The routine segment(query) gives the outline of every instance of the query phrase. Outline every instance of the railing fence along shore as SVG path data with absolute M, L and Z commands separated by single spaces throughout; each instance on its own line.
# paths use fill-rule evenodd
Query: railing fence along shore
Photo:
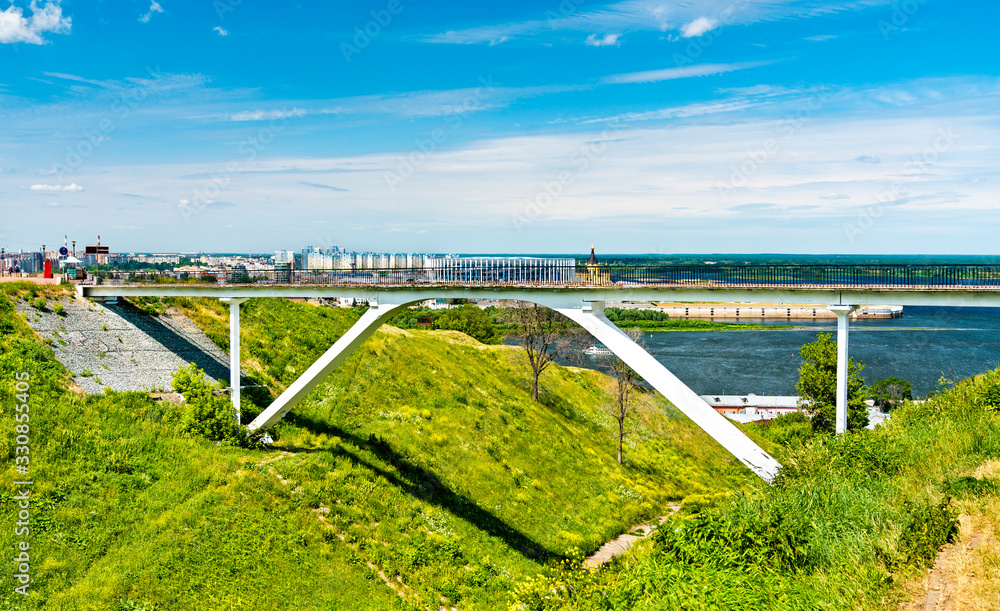
M 590 266 L 581 264 L 573 266 L 528 265 L 499 267 L 486 265 L 443 269 L 358 269 L 249 270 L 239 267 L 220 272 L 132 272 L 102 271 L 91 274 L 105 284 L 133 284 L 171 282 L 218 284 L 388 286 L 425 285 L 501 286 L 582 286 L 717 287 L 743 287 L 948 289 L 946 288 L 1000 290 L 1000 265 L 748 265 L 612 265 Z

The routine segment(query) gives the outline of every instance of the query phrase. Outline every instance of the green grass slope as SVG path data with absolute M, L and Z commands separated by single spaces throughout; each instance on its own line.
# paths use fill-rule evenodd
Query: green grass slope
M 0 512 L 5 522 L 17 514 L 12 482 L 24 477 L 15 470 L 16 373 L 30 373 L 30 475 L 32 479 L 31 596 L 24 598 L 6 588 L 0 595 L 4 607 L 28 609 L 436 609 L 441 605 L 491 610 L 509 605 L 511 589 L 552 561 L 578 550 L 586 553 L 640 520 L 663 513 L 666 502 L 749 484 L 751 477 L 708 438 L 656 396 L 644 394 L 624 467 L 615 463 L 611 421 L 601 409 L 610 400 L 608 378 L 592 371 L 555 367 L 547 375 L 544 402 L 531 401 L 516 348 L 482 345 L 456 332 L 406 332 L 388 327 L 369 340 L 277 427 L 278 441 L 265 451 L 224 447 L 180 433 L 177 407 L 134 392 L 83 398 L 68 390 L 69 376 L 6 301 L 0 303 L 0 405 L 6 466 L 0 486 Z M 356 312 L 262 298 L 243 305 L 243 360 L 254 381 L 276 392 L 293 380 L 357 318 Z M 227 335 L 226 309 L 215 301 L 178 300 L 178 304 L 222 346 Z M 261 387 L 249 394 L 245 412 L 259 410 L 270 398 Z M 0 546 L 11 551 L 20 539 L 8 527 L 0 531 Z
M 963 383 L 923 404 L 910 403 L 894 412 L 891 420 L 873 431 L 858 431 L 837 437 L 790 432 L 796 423 L 777 423 L 755 433 L 779 442 L 775 450 L 785 467 L 773 486 L 758 484 L 739 494 L 731 494 L 670 519 L 646 545 L 611 571 L 590 574 L 570 565 L 548 570 L 517 585 L 518 610 L 592 610 L 729 609 L 733 610 L 784 609 L 897 609 L 912 597 L 908 584 L 924 578 L 940 547 L 957 535 L 957 513 L 985 514 L 1000 495 L 1000 481 L 975 477 L 976 470 L 1000 458 L 1000 374 L 998 370 Z

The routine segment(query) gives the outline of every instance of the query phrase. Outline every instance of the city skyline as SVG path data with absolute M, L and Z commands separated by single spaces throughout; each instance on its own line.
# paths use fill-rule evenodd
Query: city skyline
M 7 128 L 0 144 L 0 245 L 30 251 L 68 231 L 79 236 L 99 235 L 117 252 L 267 252 L 297 244 L 363 244 L 370 251 L 484 253 L 578 252 L 596 241 L 606 253 L 888 253 L 992 254 L 996 219 L 1000 45 L 990 31 L 1000 7 L 982 3 L 872 0 L 690 2 L 660 1 L 513 3 L 490 7 L 448 3 L 427 6 L 392 0 L 337 7 L 306 3 L 282 9 L 229 0 L 195 6 L 171 2 L 110 2 L 97 6 L 18 0 L 0 13 L 0 116 Z

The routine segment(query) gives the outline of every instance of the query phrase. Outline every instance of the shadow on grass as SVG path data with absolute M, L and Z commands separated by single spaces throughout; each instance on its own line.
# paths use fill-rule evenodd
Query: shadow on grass
M 337 437 L 358 449 L 358 453 L 351 452 L 343 446 L 330 449 L 297 450 L 307 452 L 329 452 L 336 455 L 342 455 L 371 470 L 408 494 L 446 510 L 467 521 L 487 534 L 500 539 L 508 546 L 528 559 L 542 563 L 564 557 L 550 551 L 523 533 L 518 531 L 488 511 L 475 504 L 471 499 L 448 488 L 437 475 L 414 463 L 393 449 L 385 440 L 375 436 L 363 439 L 334 425 L 316 420 L 306 415 L 291 413 L 284 419 L 291 424 L 302 427 L 315 434 Z M 362 451 L 370 452 L 394 466 L 398 472 L 390 472 L 360 456 Z

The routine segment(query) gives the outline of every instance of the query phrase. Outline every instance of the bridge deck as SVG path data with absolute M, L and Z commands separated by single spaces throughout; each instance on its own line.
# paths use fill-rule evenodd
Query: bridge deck
M 222 272 L 160 273 L 112 272 L 97 276 L 103 284 L 79 289 L 87 296 L 201 296 L 260 297 L 350 297 L 375 300 L 379 294 L 412 295 L 412 301 L 448 297 L 518 299 L 532 293 L 558 294 L 572 301 L 704 301 L 717 303 L 759 301 L 786 303 L 875 305 L 1000 305 L 1000 265 L 697 265 L 525 266 L 500 268 L 483 265 L 442 269 L 302 270 L 249 270 L 238 266 Z

